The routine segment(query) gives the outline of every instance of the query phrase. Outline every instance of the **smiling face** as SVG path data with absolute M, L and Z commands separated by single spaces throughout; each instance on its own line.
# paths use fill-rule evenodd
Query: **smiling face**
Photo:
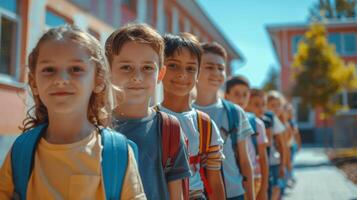
M 189 95 L 191 91 L 195 85 L 197 78 L 199 64 L 197 59 L 187 48 L 183 47 L 181 50 L 177 50 L 172 56 L 165 58 L 166 73 L 163 79 L 164 92 L 170 93 L 174 95 L 180 96 L 184 96 Z
M 35 95 L 39 95 L 41 100 L 49 112 L 66 114 L 75 112 L 80 113 L 87 113 L 89 101 L 95 86 L 95 78 L 96 70 L 95 63 L 91 59 L 87 51 L 77 43 L 69 40 L 56 40 L 52 41 L 48 41 L 42 44 L 39 50 L 34 77 L 35 78 L 31 86 Z
M 225 80 L 226 76 L 225 67 L 225 61 L 223 57 L 217 54 L 209 53 L 205 53 L 202 55 L 201 62 L 201 66 L 199 75 L 198 79 L 197 88 L 199 90 L 206 91 L 204 92 L 216 93 L 223 84 Z
M 130 41 L 124 44 L 121 49 L 118 55 L 114 55 L 111 64 L 112 83 L 123 90 L 125 95 L 124 102 L 126 104 L 138 104 L 149 103 L 150 97 L 154 94 L 157 84 L 160 80 L 158 79 L 159 69 L 159 57 L 153 48 L 146 44 Z

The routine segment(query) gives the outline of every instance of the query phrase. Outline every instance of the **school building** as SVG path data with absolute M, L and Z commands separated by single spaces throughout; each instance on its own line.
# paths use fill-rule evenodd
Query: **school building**
M 297 112 L 297 116 L 299 127 L 302 132 L 302 136 L 305 142 L 314 143 L 321 143 L 340 147 L 357 146 L 357 91 L 344 91 L 335 98 L 344 106 L 348 106 L 349 110 L 340 111 L 325 124 L 321 117 L 319 109 L 312 109 L 302 106 L 298 97 L 292 97 L 292 101 Z M 289 24 L 269 25 L 266 27 L 278 60 L 279 60 L 281 70 L 279 84 L 280 90 L 285 94 L 290 94 L 294 83 L 291 76 L 293 59 L 298 47 L 298 43 L 305 33 L 309 28 L 309 23 L 293 23 Z M 344 61 L 357 64 L 357 20 L 330 21 L 325 23 L 326 28 L 328 35 L 327 37 L 330 44 L 334 45 L 337 53 Z
M 45 30 L 63 24 L 74 24 L 87 31 L 93 35 L 104 45 L 106 38 L 116 29 L 130 22 L 145 22 L 158 30 L 162 34 L 168 32 L 172 33 L 189 32 L 199 37 L 200 41 L 204 42 L 209 41 L 216 41 L 223 45 L 227 50 L 228 54 L 228 73 L 230 73 L 230 63 L 233 61 L 242 61 L 243 58 L 241 54 L 207 16 L 197 3 L 193 0 L 0 0 L 0 18 L 1 22 L 0 29 L 0 57 L 0 163 L 2 163 L 2 151 L 7 151 L 15 135 L 20 132 L 18 128 L 21 124 L 27 110 L 32 104 L 32 98 L 28 94 L 29 87 L 26 84 L 26 72 L 27 56 Z M 159 90 L 155 96 L 154 101 L 159 101 L 163 93 Z

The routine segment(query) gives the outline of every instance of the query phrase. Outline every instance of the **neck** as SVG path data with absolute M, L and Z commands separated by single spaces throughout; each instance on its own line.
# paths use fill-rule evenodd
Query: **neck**
M 217 102 L 219 98 L 217 92 L 213 93 L 206 92 L 198 89 L 197 92 L 197 97 L 195 101 L 195 105 L 196 104 L 200 106 L 208 106 L 213 104 Z
M 162 103 L 162 106 L 171 110 L 172 111 L 179 113 L 191 110 L 189 94 L 184 96 L 178 96 L 171 93 L 165 92 L 164 93 L 164 99 Z
M 49 112 L 49 122 L 45 136 L 45 138 L 48 142 L 56 144 L 66 144 L 73 143 L 79 141 L 83 139 L 89 135 L 95 130 L 95 126 L 89 121 L 87 117 L 87 113 L 83 114 L 84 113 L 65 114 L 61 114 L 53 113 Z
M 148 103 L 138 104 L 129 104 L 125 103 L 121 104 L 116 108 L 115 107 L 114 115 L 118 117 L 123 117 L 127 118 L 136 119 L 144 118 L 150 115 L 151 111 L 151 110 L 149 107 L 149 103 L 147 102 Z

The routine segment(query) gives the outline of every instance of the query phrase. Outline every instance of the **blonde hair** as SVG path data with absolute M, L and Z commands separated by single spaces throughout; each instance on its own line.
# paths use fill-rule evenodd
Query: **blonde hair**
M 66 25 L 53 28 L 44 33 L 34 48 L 29 55 L 28 60 L 28 66 L 29 70 L 28 77 L 29 83 L 33 94 L 33 89 L 36 85 L 35 80 L 35 72 L 40 49 L 43 43 L 50 41 L 61 41 L 68 40 L 77 43 L 84 49 L 85 49 L 90 56 L 96 67 L 96 72 L 95 79 L 96 85 L 103 85 L 103 88 L 100 92 L 92 93 L 88 106 L 87 114 L 90 122 L 99 126 L 107 126 L 110 121 L 110 115 L 111 111 L 110 104 L 111 103 L 110 94 L 111 90 L 109 78 L 109 66 L 99 42 L 97 39 L 77 27 L 70 25 Z M 33 95 L 35 105 L 27 111 L 27 115 L 23 122 L 23 127 L 21 127 L 22 131 L 24 132 L 43 123 L 48 123 L 48 114 L 46 106 L 43 103 L 38 95 Z M 30 113 L 34 110 L 33 114 Z

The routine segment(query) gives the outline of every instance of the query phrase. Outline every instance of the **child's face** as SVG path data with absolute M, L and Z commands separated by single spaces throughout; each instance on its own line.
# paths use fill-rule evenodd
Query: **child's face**
M 281 102 L 277 99 L 271 99 L 267 104 L 268 109 L 272 111 L 277 115 L 279 116 L 282 112 L 282 106 Z
M 223 84 L 225 80 L 226 76 L 225 69 L 225 61 L 223 57 L 216 54 L 210 53 L 204 53 L 202 56 L 201 62 L 201 66 L 197 85 L 200 90 L 209 92 L 216 93 Z
M 153 48 L 146 44 L 129 41 L 124 44 L 121 49 L 118 55 L 114 55 L 111 66 L 112 83 L 123 90 L 125 95 L 124 99 L 124 103 L 129 104 L 138 104 L 149 103 L 150 97 L 154 94 L 157 84 L 160 80 L 158 79 L 159 67 L 159 56 Z
M 68 114 L 78 112 L 87 114 L 88 104 L 95 86 L 95 82 L 96 68 L 95 64 L 91 59 L 86 50 L 77 43 L 72 41 L 48 41 L 42 44 L 41 44 L 35 70 L 35 82 L 31 85 L 35 95 L 38 94 L 41 100 L 47 108 L 49 112 Z
M 247 107 L 247 111 L 251 112 L 258 116 L 258 117 L 262 117 L 263 116 L 266 109 L 266 103 L 264 98 L 263 97 L 255 96 L 254 97 L 250 97 L 249 102 Z
M 198 70 L 198 61 L 196 57 L 191 54 L 187 48 L 182 48 L 181 51 L 176 51 L 173 56 L 165 58 L 166 73 L 163 79 L 164 92 L 172 93 L 172 94 L 180 96 L 185 96 L 189 94 L 195 85 L 197 80 Z
M 230 89 L 229 93 L 226 93 L 225 95 L 226 99 L 231 101 L 236 104 L 237 104 L 243 108 L 244 110 L 247 106 L 249 101 L 250 96 L 250 92 L 249 88 L 245 85 L 241 84 L 236 84 Z

